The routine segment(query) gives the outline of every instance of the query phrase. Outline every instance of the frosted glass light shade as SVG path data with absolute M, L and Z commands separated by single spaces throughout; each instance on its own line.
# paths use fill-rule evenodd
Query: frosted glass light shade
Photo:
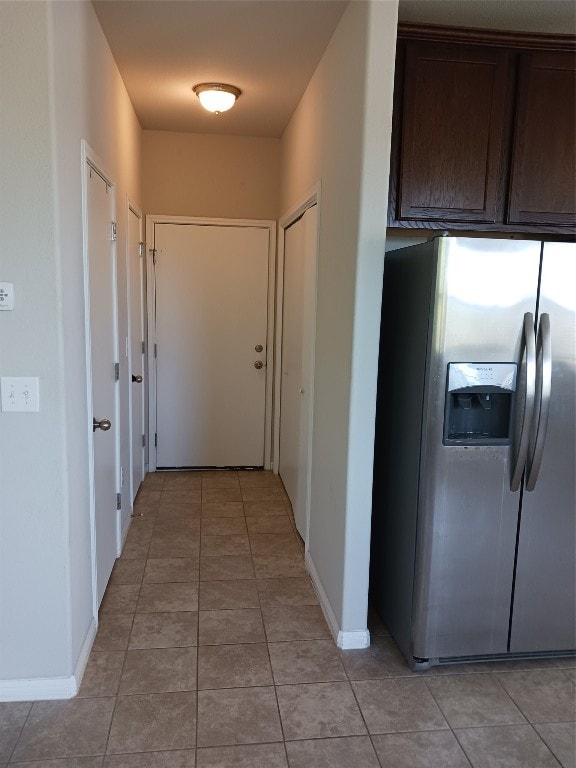
M 202 106 L 209 111 L 217 114 L 229 110 L 234 104 L 241 93 L 240 89 L 230 85 L 215 83 L 205 83 L 194 86 L 193 90 L 198 97 Z

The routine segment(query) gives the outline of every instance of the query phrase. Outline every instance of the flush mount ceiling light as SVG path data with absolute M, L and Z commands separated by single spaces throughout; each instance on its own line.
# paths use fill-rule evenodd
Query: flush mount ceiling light
M 234 86 L 220 83 L 201 83 L 192 88 L 198 97 L 202 106 L 207 110 L 216 114 L 229 110 L 234 104 L 241 93 L 240 89 Z

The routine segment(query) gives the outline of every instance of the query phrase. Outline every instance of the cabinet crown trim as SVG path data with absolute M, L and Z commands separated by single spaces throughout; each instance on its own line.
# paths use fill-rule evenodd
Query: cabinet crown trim
M 399 22 L 396 36 L 400 39 L 405 39 L 453 43 L 461 43 L 498 46 L 510 48 L 529 48 L 533 50 L 561 50 L 576 52 L 576 35 L 542 34 L 491 29 L 457 27 Z

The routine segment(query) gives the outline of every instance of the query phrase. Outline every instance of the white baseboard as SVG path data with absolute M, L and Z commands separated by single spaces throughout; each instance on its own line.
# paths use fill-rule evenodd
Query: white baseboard
M 342 649 L 360 649 L 369 647 L 370 643 L 370 634 L 368 629 L 349 631 L 342 631 L 325 591 L 309 551 L 305 552 L 305 563 L 311 578 L 321 606 L 329 627 L 337 646 Z
M 339 631 L 337 642 L 337 646 L 343 650 L 368 648 L 370 645 L 370 633 L 368 629 L 364 630 L 346 631 Z
M 89 658 L 96 634 L 98 626 L 97 618 L 93 618 L 89 628 L 78 659 L 74 673 L 74 678 L 76 682 L 76 690 L 73 695 L 76 695 L 80 687 Z
M 0 702 L 34 701 L 41 700 L 68 699 L 74 697 L 78 692 L 94 640 L 97 628 L 97 621 L 93 619 L 82 647 L 79 659 L 73 675 L 66 677 L 0 680 Z
M 134 512 L 134 506 L 132 505 L 130 514 L 128 515 L 121 531 L 120 552 L 118 556 L 120 556 L 123 550 L 126 540 L 129 531 L 131 526 Z

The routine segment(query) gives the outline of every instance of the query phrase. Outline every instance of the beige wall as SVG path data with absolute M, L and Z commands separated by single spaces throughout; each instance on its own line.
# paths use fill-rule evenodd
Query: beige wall
M 64 383 L 61 378 L 62 356 L 59 328 L 61 320 L 58 277 L 57 234 L 54 212 L 49 53 L 50 44 L 47 23 L 47 8 L 43 3 L 1 2 L 0 7 L 0 193 L 0 279 L 14 283 L 15 309 L 0 315 L 0 376 L 38 376 L 40 384 L 40 413 L 0 413 L 0 701 L 3 679 L 60 675 L 70 668 L 71 648 L 70 633 L 67 526 L 68 516 L 65 477 L 65 424 Z
M 280 139 L 150 131 L 143 131 L 143 203 L 146 214 L 233 218 L 274 219 L 278 218 L 280 151 Z
M 40 380 L 40 413 L 0 413 L 0 700 L 48 698 L 73 694 L 81 660 L 95 625 L 93 619 L 89 463 L 88 445 L 91 438 L 87 398 L 81 171 L 81 139 L 87 140 L 117 184 L 120 348 L 127 329 L 124 258 L 126 195 L 140 205 L 140 127 L 90 2 L 29 2 L 4 0 L 0 5 L 0 172 L 2 196 L 0 200 L 0 277 L 15 284 L 15 310 L 0 317 L 0 376 L 38 376 Z M 122 414 L 126 413 L 126 388 L 122 388 Z M 126 440 L 122 440 L 122 462 L 127 460 Z
M 341 642 L 354 644 L 355 632 L 360 645 L 366 632 L 373 448 L 382 273 L 384 252 L 396 29 L 397 0 L 367 2 L 356 0 L 349 5 L 283 137 L 281 216 L 298 204 L 317 181 L 321 187 L 311 504 L 308 554 L 327 601 L 334 629 L 346 633 Z

